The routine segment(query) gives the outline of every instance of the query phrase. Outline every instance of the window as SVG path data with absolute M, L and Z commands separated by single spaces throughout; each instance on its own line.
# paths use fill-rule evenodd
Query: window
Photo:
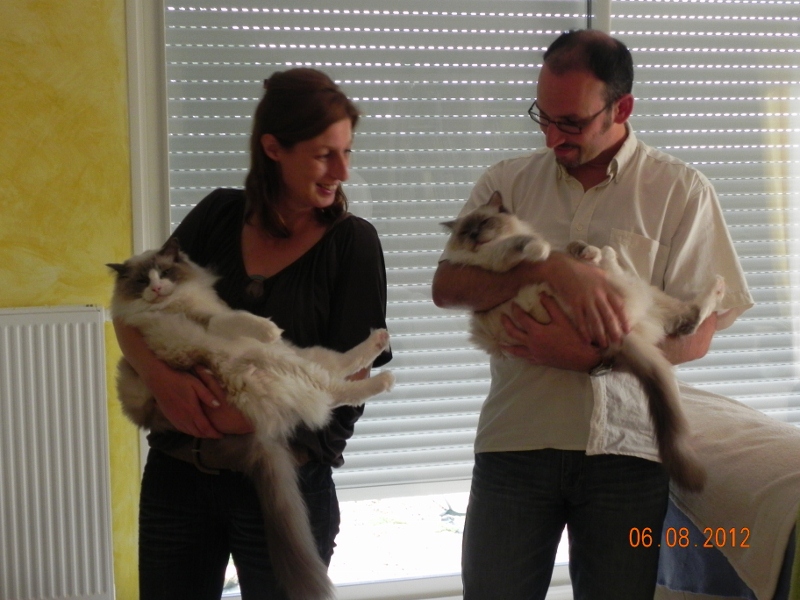
M 488 389 L 489 375 L 485 355 L 466 342 L 466 315 L 434 308 L 430 298 L 430 281 L 447 235 L 439 223 L 455 215 L 482 170 L 498 160 L 525 152 L 537 142 L 525 111 L 534 87 L 537 62 L 547 41 L 561 30 L 584 26 L 584 4 L 572 0 L 543 2 L 451 0 L 443 3 L 405 2 L 397 9 L 370 3 L 343 0 L 336 3 L 262 3 L 256 8 L 223 8 L 210 2 L 168 3 L 165 12 L 171 219 L 173 228 L 196 202 L 217 186 L 241 186 L 248 165 L 247 148 L 252 112 L 262 93 L 261 81 L 273 71 L 296 66 L 320 67 L 338 82 L 365 114 L 356 133 L 350 180 L 345 184 L 352 212 L 370 219 L 382 237 L 389 283 L 388 319 L 394 353 L 391 367 L 399 382 L 390 396 L 370 402 L 347 449 L 345 466 L 336 472 L 344 523 L 331 573 L 337 583 L 457 574 L 461 529 L 443 521 L 441 504 L 458 503 L 462 512 L 472 466 L 472 444 L 479 410 Z M 434 549 L 428 561 L 417 561 L 426 551 L 399 543 L 383 544 L 380 564 L 354 572 L 347 562 L 362 562 L 360 531 L 369 536 L 382 529 L 401 540 L 406 514 L 418 514 L 416 536 Z M 457 498 L 429 494 L 457 493 Z
M 353 213 L 369 218 L 379 231 L 386 257 L 389 292 L 388 316 L 395 358 L 391 365 L 399 384 L 388 398 L 370 402 L 347 451 L 346 466 L 336 473 L 339 489 L 427 484 L 468 480 L 471 474 L 473 433 L 490 378 L 485 356 L 467 343 L 465 315 L 435 308 L 430 299 L 430 281 L 447 235 L 439 223 L 455 215 L 482 169 L 500 159 L 519 154 L 537 144 L 525 112 L 535 80 L 538 55 L 555 32 L 583 25 L 583 5 L 572 0 L 542 2 L 450 0 L 431 9 L 426 2 L 404 2 L 401 10 L 355 0 L 305 4 L 262 2 L 258 8 L 226 8 L 208 2 L 168 3 L 165 13 L 171 219 L 173 225 L 215 186 L 241 186 L 247 167 L 247 143 L 253 110 L 262 93 L 261 81 L 272 72 L 297 65 L 321 68 L 337 81 L 365 114 L 356 134 L 350 179 L 345 186 Z
M 642 139 L 698 167 L 714 184 L 756 304 L 730 328 L 717 334 L 707 357 L 679 368 L 679 377 L 690 384 L 743 401 L 780 420 L 800 424 L 797 351 L 798 322 L 797 251 L 797 205 L 800 195 L 800 2 L 673 2 L 614 0 L 612 32 L 631 48 L 636 63 L 635 106 L 632 124 Z
M 252 112 L 261 94 L 261 81 L 273 71 L 301 65 L 321 68 L 336 80 L 365 113 L 356 135 L 350 182 L 346 186 L 352 211 L 371 220 L 381 234 L 389 278 L 389 326 L 392 333 L 398 387 L 389 397 L 371 402 L 346 453 L 346 466 L 336 475 L 343 501 L 366 502 L 376 498 L 464 493 L 471 471 L 473 434 L 489 378 L 486 359 L 467 342 L 465 315 L 436 309 L 430 301 L 430 280 L 446 237 L 438 223 L 454 216 L 481 172 L 489 165 L 541 145 L 542 138 L 525 113 L 532 98 L 543 49 L 562 30 L 592 25 L 609 30 L 632 49 L 636 66 L 636 106 L 631 123 L 641 139 L 699 167 L 714 183 L 757 305 L 716 338 L 707 357 L 680 369 L 679 376 L 692 384 L 739 399 L 779 419 L 800 425 L 798 385 L 798 203 L 800 190 L 800 1 L 626 0 L 594 2 L 594 17 L 587 17 L 587 4 L 578 0 L 459 0 L 386 2 L 359 0 L 227 3 L 208 0 L 164 2 L 163 13 L 151 14 L 136 0 L 128 0 L 133 27 L 143 27 L 130 69 L 140 85 L 132 90 L 134 162 L 134 194 L 158 199 L 137 213 L 139 233 L 139 249 L 159 243 L 167 233 L 159 224 L 168 194 L 173 225 L 212 188 L 241 185 L 247 166 L 246 143 Z M 168 147 L 148 140 L 151 119 L 167 123 Z M 165 115 L 158 98 L 167 98 Z

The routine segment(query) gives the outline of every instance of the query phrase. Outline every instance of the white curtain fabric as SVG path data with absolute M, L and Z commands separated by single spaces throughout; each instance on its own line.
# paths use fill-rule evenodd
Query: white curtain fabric
M 252 1 L 245 7 L 203 0 L 168 4 L 165 9 L 171 218 L 173 228 L 206 193 L 219 186 L 241 187 L 247 167 L 247 141 L 252 113 L 262 93 L 261 81 L 275 71 L 298 66 L 318 67 L 338 82 L 364 113 L 355 141 L 350 181 L 346 185 L 351 211 L 370 220 L 378 230 L 385 251 L 389 285 L 388 323 L 392 336 L 397 387 L 391 394 L 369 402 L 336 476 L 339 487 L 375 488 L 423 483 L 432 491 L 437 483 L 470 479 L 476 418 L 489 385 L 487 358 L 467 342 L 465 314 L 437 309 L 431 302 L 430 282 L 446 236 L 439 223 L 455 216 L 481 171 L 501 159 L 526 153 L 544 141 L 527 115 L 545 46 L 563 30 L 587 26 L 587 4 L 571 0 L 456 0 L 384 2 L 364 0 Z M 680 377 L 694 385 L 737 398 L 785 421 L 800 423 L 800 378 L 797 372 L 797 204 L 800 197 L 800 2 L 615 1 L 611 6 L 612 32 L 632 48 L 636 66 L 636 110 L 632 123 L 641 139 L 698 166 L 715 184 L 758 306 L 717 337 L 707 358 L 680 369 Z

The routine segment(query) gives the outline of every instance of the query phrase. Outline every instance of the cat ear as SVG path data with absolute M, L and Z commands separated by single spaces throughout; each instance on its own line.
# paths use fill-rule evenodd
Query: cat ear
M 108 263 L 105 265 L 120 275 L 124 275 L 126 273 L 127 269 L 124 264 L 116 263 Z
M 504 207 L 501 193 L 499 191 L 495 191 L 491 196 L 487 204 L 487 205 L 497 209 L 501 212 L 508 212 Z
M 159 254 L 170 256 L 175 260 L 178 261 L 180 260 L 180 245 L 178 239 L 173 236 L 167 240 L 159 251 Z
M 457 221 L 453 220 L 454 221 L 449 221 L 440 223 L 443 227 L 449 230 L 454 230 L 457 223 Z

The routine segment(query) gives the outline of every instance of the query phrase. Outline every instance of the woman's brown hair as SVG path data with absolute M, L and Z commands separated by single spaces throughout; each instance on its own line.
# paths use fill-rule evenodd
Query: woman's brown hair
M 268 157 L 262 148 L 261 139 L 264 134 L 272 134 L 284 148 L 291 149 L 295 144 L 315 138 L 333 124 L 343 119 L 350 119 L 353 129 L 358 124 L 359 111 L 334 82 L 325 74 L 317 70 L 308 68 L 296 68 L 281 72 L 276 72 L 264 82 L 265 94 L 256 109 L 250 143 L 250 168 L 245 181 L 246 215 L 247 220 L 257 213 L 261 224 L 271 236 L 286 238 L 291 235 L 275 208 L 282 189 L 282 179 L 278 164 Z M 316 209 L 317 218 L 321 224 L 330 224 L 347 210 L 347 200 L 340 184 L 331 207 Z

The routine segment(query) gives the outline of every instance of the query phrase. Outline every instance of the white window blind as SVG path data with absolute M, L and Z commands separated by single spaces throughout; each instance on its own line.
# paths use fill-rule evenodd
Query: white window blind
M 716 334 L 707 357 L 679 368 L 679 378 L 699 387 L 741 400 L 778 419 L 800 424 L 800 365 L 798 361 L 799 310 L 800 194 L 800 2 L 749 0 L 663 1 L 613 0 L 611 33 L 629 45 L 635 60 L 635 109 L 631 122 L 640 138 L 698 167 L 714 184 L 756 305 L 728 329 Z
M 465 336 L 467 320 L 462 313 L 437 309 L 431 301 L 430 283 L 446 238 L 440 223 L 455 216 L 481 171 L 500 159 L 525 153 L 538 142 L 527 112 L 543 47 L 560 31 L 585 25 L 583 3 L 572 0 L 524 1 L 452 0 L 396 3 L 337 0 L 333 2 L 251 3 L 248 8 L 224 9 L 211 3 L 171 4 L 166 11 L 170 178 L 173 228 L 196 202 L 217 186 L 242 186 L 247 166 L 247 142 L 252 114 L 262 92 L 261 81 L 274 71 L 302 65 L 319 68 L 335 79 L 365 114 L 356 133 L 350 178 L 345 187 L 352 212 L 369 219 L 378 230 L 385 253 L 388 283 L 388 322 L 395 359 L 390 363 L 399 383 L 391 394 L 369 402 L 345 453 L 345 466 L 336 473 L 339 488 L 424 483 L 470 479 L 473 460 L 472 446 L 478 413 L 488 389 L 489 375 L 486 355 L 472 348 Z
M 379 232 L 385 253 L 389 286 L 388 326 L 392 334 L 397 387 L 391 394 L 370 402 L 345 453 L 346 465 L 336 473 L 338 487 L 373 487 L 466 480 L 471 476 L 473 431 L 490 382 L 486 357 L 467 342 L 465 315 L 435 308 L 430 299 L 430 281 L 446 238 L 439 223 L 455 216 L 478 176 L 491 164 L 540 146 L 544 140 L 525 114 L 533 96 L 543 49 L 563 30 L 587 26 L 585 2 L 569 0 L 441 0 L 435 3 L 352 0 L 250 3 L 236 6 L 203 0 L 168 4 L 165 9 L 171 218 L 173 228 L 193 205 L 217 186 L 241 187 L 248 163 L 247 144 L 252 114 L 262 92 L 261 81 L 274 71 L 302 65 L 319 68 L 334 78 L 365 113 L 356 134 L 350 181 L 345 186 L 352 212 L 369 219 Z M 798 111 L 798 2 L 615 2 L 612 6 L 612 31 L 631 47 L 636 65 L 636 107 L 633 125 L 641 139 L 698 166 L 715 183 L 758 306 L 717 337 L 708 358 L 680 370 L 683 380 L 742 400 L 783 420 L 800 423 L 800 379 L 796 362 L 798 219 L 800 153 Z

